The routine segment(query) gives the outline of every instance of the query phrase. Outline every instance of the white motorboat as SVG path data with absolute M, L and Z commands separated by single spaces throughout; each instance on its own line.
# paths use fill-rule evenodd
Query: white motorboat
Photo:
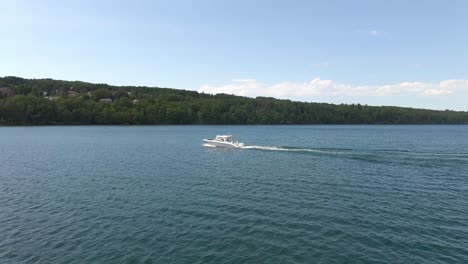
M 244 147 L 244 144 L 237 141 L 234 141 L 232 135 L 218 135 L 213 139 L 203 139 L 203 142 L 208 146 L 216 147 L 233 148 L 240 148 Z

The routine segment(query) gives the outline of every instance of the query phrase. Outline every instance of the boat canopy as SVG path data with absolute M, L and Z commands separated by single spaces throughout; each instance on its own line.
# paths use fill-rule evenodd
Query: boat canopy
M 232 135 L 217 135 L 216 138 L 218 140 L 225 142 L 232 142 Z

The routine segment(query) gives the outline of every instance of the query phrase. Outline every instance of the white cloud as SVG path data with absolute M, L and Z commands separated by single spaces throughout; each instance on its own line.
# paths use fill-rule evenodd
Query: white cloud
M 273 84 L 264 83 L 253 79 L 234 79 L 231 84 L 221 85 L 204 85 L 197 91 L 213 94 L 221 93 L 252 97 L 263 96 L 267 96 L 285 99 L 289 99 L 307 101 L 312 101 L 316 98 L 321 97 L 384 97 L 398 95 L 409 96 L 430 97 L 445 96 L 443 95 L 468 93 L 468 80 L 445 80 L 437 83 L 415 82 L 406 82 L 384 85 L 369 85 L 363 86 L 338 83 L 331 80 L 324 80 L 317 78 L 310 81 L 301 83 L 289 82 L 284 82 Z
M 368 33 L 373 36 L 376 36 L 381 35 L 379 34 L 381 33 L 376 30 L 372 30 Z

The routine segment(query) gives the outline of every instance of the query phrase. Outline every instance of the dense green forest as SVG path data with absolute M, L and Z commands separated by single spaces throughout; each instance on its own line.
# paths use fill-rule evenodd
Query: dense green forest
M 27 79 L 16 77 L 5 77 L 0 79 L 0 104 L 0 124 L 7 125 L 110 124 L 468 124 L 468 112 L 441 111 L 396 107 L 378 107 L 356 104 L 348 105 L 344 104 L 338 105 L 319 103 L 308 103 L 262 97 L 250 98 L 223 94 L 212 95 L 191 91 L 152 87 L 114 86 L 74 81 L 64 81 L 48 79 Z

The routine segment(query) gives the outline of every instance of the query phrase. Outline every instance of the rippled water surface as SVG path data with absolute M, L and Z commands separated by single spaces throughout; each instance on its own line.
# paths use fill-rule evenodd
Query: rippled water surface
M 78 127 L 0 127 L 0 263 L 468 263 L 468 126 L 200 126 Z M 232 133 L 249 147 L 231 150 L 201 147 L 201 139 L 221 133 Z

